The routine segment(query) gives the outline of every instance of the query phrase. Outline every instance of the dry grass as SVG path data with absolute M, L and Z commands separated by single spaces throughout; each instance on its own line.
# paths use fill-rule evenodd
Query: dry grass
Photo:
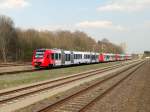
M 32 83 L 45 80 L 55 78 L 62 76 L 65 76 L 81 72 L 93 69 L 95 69 L 111 65 L 118 63 L 121 63 L 119 62 L 112 62 L 110 63 L 103 63 L 87 65 L 79 66 L 70 67 L 55 69 L 44 70 L 35 72 L 25 73 L 16 74 L 10 75 L 6 75 L 0 76 L 0 89 L 8 88 L 13 87 L 20 85 Z

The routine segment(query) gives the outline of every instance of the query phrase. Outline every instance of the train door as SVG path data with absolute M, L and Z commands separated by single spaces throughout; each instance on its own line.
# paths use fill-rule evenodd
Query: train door
M 94 53 L 94 58 L 96 64 L 96 53 Z
M 70 56 L 71 60 L 71 64 L 74 64 L 74 54 L 72 50 L 71 52 L 71 58 Z
M 90 51 L 90 63 L 92 63 L 92 53 Z
M 64 50 L 61 50 L 61 65 L 65 65 L 65 55 Z

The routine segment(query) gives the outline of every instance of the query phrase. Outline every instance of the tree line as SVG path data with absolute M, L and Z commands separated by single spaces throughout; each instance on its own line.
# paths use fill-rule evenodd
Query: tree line
M 30 29 L 24 30 L 20 28 L 16 28 L 12 19 L 9 17 L 2 15 L 0 15 L 0 61 L 3 62 L 18 61 L 22 62 L 31 61 L 32 57 L 33 50 L 37 49 L 38 48 L 59 48 L 68 50 L 87 51 L 103 52 L 112 53 L 122 53 L 124 52 L 122 48 L 121 47 L 110 42 L 106 39 L 96 42 L 96 41 L 85 33 L 80 31 L 71 32 L 69 31 L 39 31 L 34 29 Z

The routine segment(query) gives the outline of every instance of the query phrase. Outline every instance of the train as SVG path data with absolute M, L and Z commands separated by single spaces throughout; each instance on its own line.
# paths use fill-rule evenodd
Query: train
M 128 60 L 132 59 L 132 56 L 129 54 L 122 54 L 104 53 L 90 52 L 72 51 L 60 49 L 52 49 L 40 48 L 42 49 L 37 49 L 33 51 L 32 64 L 33 67 L 39 68 L 48 67 L 50 68 L 60 66 L 75 65 L 86 64 L 99 63 L 106 62 L 119 61 Z

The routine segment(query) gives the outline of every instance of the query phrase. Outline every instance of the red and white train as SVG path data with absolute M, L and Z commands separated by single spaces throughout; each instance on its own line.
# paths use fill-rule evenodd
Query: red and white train
M 72 51 L 70 51 L 59 49 L 36 49 L 33 54 L 32 65 L 35 67 L 49 67 L 62 66 L 69 65 L 86 64 L 95 63 L 104 62 L 115 61 L 128 60 L 132 58 L 132 56 L 131 55 L 123 54 L 115 54 L 105 53 L 89 52 Z

